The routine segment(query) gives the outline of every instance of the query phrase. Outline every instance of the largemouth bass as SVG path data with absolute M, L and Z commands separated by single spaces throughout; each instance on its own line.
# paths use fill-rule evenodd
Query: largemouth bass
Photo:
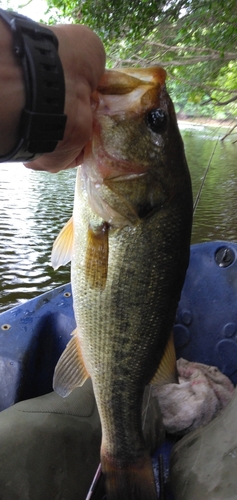
M 102 425 L 101 464 L 105 475 L 108 500 L 156 500 L 157 494 L 150 457 L 145 444 L 142 429 L 142 401 L 146 385 L 161 378 L 165 383 L 174 379 L 168 374 L 175 371 L 175 358 L 170 334 L 188 263 L 192 217 L 192 195 L 190 178 L 173 105 L 165 87 L 166 72 L 161 68 L 156 67 L 147 69 L 130 69 L 106 72 L 97 91 L 93 96 L 95 109 L 92 139 L 86 148 L 84 162 L 78 169 L 73 216 L 60 234 L 53 247 L 52 262 L 55 268 L 71 259 L 71 276 L 74 308 L 77 328 L 56 367 L 53 386 L 61 396 L 66 396 L 77 386 L 83 384 L 87 377 L 91 376 Z

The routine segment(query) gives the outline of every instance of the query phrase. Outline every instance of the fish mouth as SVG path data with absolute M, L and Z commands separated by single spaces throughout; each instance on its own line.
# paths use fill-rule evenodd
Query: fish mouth
M 106 70 L 96 91 L 92 95 L 92 99 L 95 103 L 97 116 L 121 114 L 131 112 L 137 114 L 155 104 L 157 97 L 165 86 L 166 72 L 162 67 L 155 66 L 147 68 L 120 68 L 116 70 Z
M 97 90 L 100 94 L 116 95 L 116 96 L 130 93 L 142 85 L 158 85 L 156 84 L 164 85 L 166 78 L 166 71 L 162 67 L 158 66 L 152 66 L 154 67 L 140 68 L 133 68 L 127 67 L 119 68 L 115 70 L 106 70 L 103 75 L 99 83 Z

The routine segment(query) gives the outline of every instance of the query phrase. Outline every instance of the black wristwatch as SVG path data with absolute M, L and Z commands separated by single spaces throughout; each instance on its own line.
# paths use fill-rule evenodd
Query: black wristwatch
M 14 12 L 0 9 L 0 18 L 10 27 L 13 37 L 13 50 L 16 57 L 23 68 L 26 96 L 26 105 L 22 112 L 19 125 L 19 140 L 17 146 L 8 154 L 0 157 L 0 162 L 23 162 L 32 161 L 44 153 L 52 152 L 63 137 L 67 118 L 64 113 L 65 93 L 65 85 L 63 69 L 58 53 L 58 40 L 52 31 L 26 17 Z

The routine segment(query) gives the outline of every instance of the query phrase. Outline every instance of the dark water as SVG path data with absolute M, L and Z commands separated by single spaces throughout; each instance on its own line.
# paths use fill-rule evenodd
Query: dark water
M 70 265 L 55 271 L 50 267 L 50 255 L 53 242 L 59 231 L 70 217 L 72 212 L 76 170 L 61 172 L 56 175 L 40 172 L 31 171 L 19 164 L 1 164 L 0 170 L 0 312 L 8 308 L 51 289 L 70 280 Z M 200 188 L 204 174 L 211 159 L 210 165 L 194 218 L 192 243 L 220 239 L 237 240 L 237 144 L 231 144 L 235 137 L 222 143 L 216 139 L 224 133 L 217 129 L 196 126 L 187 128 L 180 124 L 185 144 L 187 156 L 192 178 L 194 196 L 194 200 Z

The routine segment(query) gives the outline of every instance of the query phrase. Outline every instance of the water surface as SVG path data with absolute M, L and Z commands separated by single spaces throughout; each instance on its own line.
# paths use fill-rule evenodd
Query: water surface
M 1 164 L 0 169 L 0 259 L 0 311 L 24 301 L 50 289 L 70 281 L 70 269 L 69 265 L 54 271 L 50 264 L 50 258 L 52 245 L 60 230 L 71 216 L 72 212 L 76 170 L 62 172 L 53 175 L 45 172 L 36 172 L 26 169 L 22 164 Z
M 0 170 L 0 312 L 8 308 L 62 284 L 70 281 L 70 264 L 54 272 L 50 264 L 50 255 L 53 242 L 62 227 L 70 217 L 72 212 L 76 170 L 61 172 L 55 175 L 47 173 L 30 171 L 20 164 L 1 164 Z M 237 163 L 236 159 L 237 145 L 232 144 L 234 138 L 222 142 L 218 141 L 218 137 L 224 134 L 218 129 L 206 127 L 180 124 L 191 174 L 195 199 L 200 189 L 205 173 L 207 174 L 194 217 L 192 243 L 221 239 L 237 241 Z
M 237 145 L 233 143 L 237 139 L 236 135 L 231 136 L 224 141 L 220 141 L 220 139 L 226 131 L 219 128 L 196 126 L 183 129 L 182 124 L 180 124 L 192 180 L 194 204 L 198 197 L 197 206 L 194 213 L 194 217 L 192 235 L 192 243 L 215 240 L 225 240 L 237 241 Z M 204 184 L 201 190 L 202 184 L 204 178 Z

